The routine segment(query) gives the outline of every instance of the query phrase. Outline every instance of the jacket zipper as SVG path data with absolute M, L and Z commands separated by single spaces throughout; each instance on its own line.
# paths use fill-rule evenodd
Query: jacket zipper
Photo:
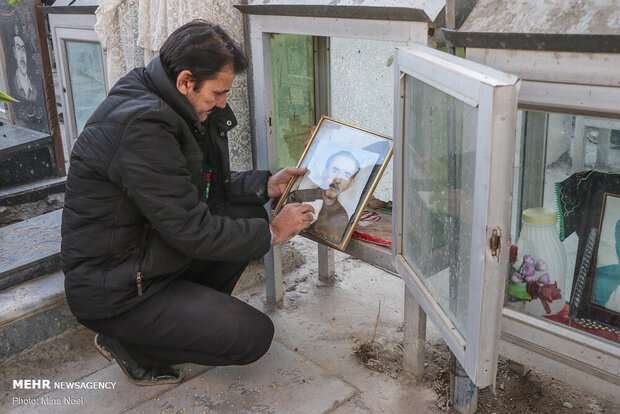
M 138 296 L 142 296 L 142 280 L 143 276 L 141 272 L 139 270 L 137 273 L 136 279 Z
M 139 264 L 138 269 L 136 275 L 136 280 L 137 292 L 138 296 L 142 296 L 143 293 L 142 280 L 144 276 L 141 270 L 143 266 L 147 253 L 148 241 L 151 234 L 152 228 L 150 224 L 146 231 L 146 235 L 144 239 L 144 250 L 141 258 Z

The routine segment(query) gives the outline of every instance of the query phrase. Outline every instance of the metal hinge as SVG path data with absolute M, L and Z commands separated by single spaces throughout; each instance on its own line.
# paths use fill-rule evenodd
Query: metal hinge
M 492 230 L 492 234 L 490 238 L 490 244 L 491 256 L 496 259 L 499 257 L 499 253 L 501 246 L 500 235 L 501 237 L 501 229 L 499 228 L 495 228 Z

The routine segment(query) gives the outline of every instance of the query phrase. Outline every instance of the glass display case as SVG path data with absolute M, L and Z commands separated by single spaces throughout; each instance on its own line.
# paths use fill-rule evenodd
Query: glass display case
M 617 390 L 620 378 L 619 260 L 620 216 L 620 90 L 612 85 L 602 94 L 591 93 L 601 85 L 563 84 L 517 79 L 508 63 L 499 70 L 470 60 L 488 58 L 490 52 L 468 49 L 468 61 L 420 45 L 397 49 L 397 59 L 400 90 L 394 97 L 400 106 L 395 127 L 394 246 L 396 266 L 419 304 L 440 331 L 453 353 L 477 387 L 493 384 L 498 355 L 552 373 L 563 372 L 580 373 L 583 382 L 600 394 Z
M 104 100 L 109 89 L 107 75 L 105 53 L 102 49 L 94 29 L 96 20 L 94 12 L 99 4 L 93 0 L 58 0 L 51 6 L 41 7 L 42 11 L 48 15 L 61 91 L 63 120 L 63 149 L 65 153 L 65 159 L 69 159 L 71 150 L 75 141 L 81 132 L 86 122 L 100 103 Z
M 303 151 L 303 143 L 310 138 L 310 129 L 324 115 L 382 134 L 391 135 L 394 116 L 393 98 L 394 88 L 394 46 L 415 43 L 435 45 L 435 29 L 440 26 L 445 0 L 403 2 L 374 0 L 333 2 L 326 0 L 283 1 L 252 1 L 236 7 L 246 15 L 246 45 L 252 64 L 249 78 L 251 104 L 254 168 L 275 170 L 297 163 Z M 279 246 L 275 247 L 266 257 L 266 279 L 268 300 L 274 304 L 282 301 L 281 263 Z M 392 268 L 390 247 L 366 246 L 354 240 L 348 245 L 347 252 L 377 263 L 383 267 Z M 321 278 L 333 276 L 333 252 L 325 246 L 319 244 L 319 273 Z M 392 189 L 392 174 L 389 165 L 374 194 L 385 201 L 390 201 Z
M 295 160 L 309 123 L 324 114 L 382 133 L 392 125 L 395 142 L 393 182 L 383 186 L 388 192 L 393 186 L 393 260 L 378 251 L 352 244 L 346 251 L 374 264 L 395 265 L 405 281 L 405 346 L 410 369 L 423 374 L 423 321 L 428 316 L 438 328 L 459 363 L 477 387 L 494 383 L 498 355 L 555 375 L 569 375 L 577 384 L 599 395 L 616 398 L 620 379 L 620 346 L 613 340 L 618 291 L 614 272 L 619 260 L 615 247 L 617 193 L 610 185 L 618 171 L 620 99 L 616 68 L 620 65 L 620 38 L 617 25 L 609 20 L 592 22 L 610 14 L 601 3 L 585 2 L 578 8 L 533 1 L 479 0 L 460 30 L 440 30 L 451 47 L 466 47 L 466 60 L 436 50 L 434 33 L 445 4 L 426 2 L 403 8 L 390 3 L 380 8 L 374 1 L 340 2 L 338 7 L 319 1 L 252 1 L 238 8 L 247 14 L 246 39 L 252 62 L 251 81 L 255 168 L 275 169 L 284 165 L 280 153 Z M 282 298 L 278 248 L 266 258 L 268 300 L 277 304 Z M 296 38 L 300 45 L 303 67 L 291 70 L 285 58 L 278 58 L 278 39 Z M 280 91 L 276 78 L 283 72 L 299 90 Z M 319 247 L 319 276 L 329 270 L 329 255 Z M 296 138 L 287 142 L 278 123 L 287 127 Z M 295 104 L 302 94 L 313 103 L 304 107 Z M 596 27 L 601 32 L 591 36 L 584 27 Z M 490 15 L 498 7 L 506 13 Z M 280 103 L 290 103 L 284 113 Z M 594 175 L 578 173 L 594 170 Z
M 438 326 L 452 351 L 476 386 L 489 385 L 494 378 L 485 374 L 485 362 L 496 364 L 496 354 L 560 378 L 570 379 L 572 385 L 617 402 L 620 383 L 619 252 L 620 224 L 620 90 L 616 74 L 620 59 L 620 33 L 618 25 L 600 17 L 607 15 L 608 5 L 588 1 L 576 8 L 563 4 L 556 8 L 540 2 L 527 1 L 519 4 L 502 0 L 480 0 L 460 30 L 441 30 L 449 44 L 466 48 L 466 61 L 424 50 L 430 74 L 420 73 L 419 64 L 407 65 L 411 51 L 398 52 L 401 81 L 402 108 L 398 113 L 395 178 L 408 177 L 395 185 L 395 205 L 399 210 L 394 229 L 396 260 L 409 288 L 430 319 Z M 471 77 L 493 69 L 519 78 L 518 100 L 506 107 L 495 94 L 479 95 L 466 111 L 462 78 L 445 76 L 433 85 L 432 73 L 449 69 L 451 62 Z M 507 131 L 489 130 L 490 151 L 482 156 L 478 144 L 474 163 L 465 161 L 463 130 L 473 134 L 480 125 L 480 109 L 494 101 L 515 120 L 509 131 L 514 139 L 497 138 Z M 490 171 L 488 191 L 479 192 L 468 186 L 466 164 Z M 484 215 L 487 226 L 469 227 L 465 207 L 473 201 L 475 215 Z M 462 323 L 459 306 L 464 306 L 460 283 L 467 284 L 467 324 Z M 498 317 L 495 337 L 482 328 L 493 322 L 486 314 Z M 410 91 L 418 81 L 428 84 L 407 102 Z M 487 279 L 487 265 L 497 263 L 495 279 Z M 440 101 L 438 91 L 426 92 L 431 85 L 453 97 Z M 470 344 L 478 348 L 478 358 L 469 357 Z M 489 19 L 489 12 L 499 8 L 506 11 Z M 465 232 L 471 228 L 472 233 L 485 236 L 476 240 Z M 492 186 L 495 179 L 505 180 L 503 187 Z M 469 274 L 463 273 L 461 263 L 469 264 Z M 494 111 L 493 120 L 506 116 Z M 482 342 L 488 346 L 486 351 L 480 349 Z M 483 308 L 480 315 L 471 311 Z M 471 63 L 481 64 L 472 70 Z

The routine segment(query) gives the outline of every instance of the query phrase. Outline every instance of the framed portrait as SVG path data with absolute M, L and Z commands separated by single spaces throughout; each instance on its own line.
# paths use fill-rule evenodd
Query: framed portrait
M 573 287 L 574 291 L 571 300 L 571 306 L 577 305 L 574 313 L 579 323 L 594 324 L 600 323 L 620 330 L 620 194 L 594 190 L 590 195 L 589 205 L 590 209 L 590 218 L 584 219 L 584 227 L 590 229 L 590 246 L 585 246 L 578 256 L 582 262 L 587 259 L 586 266 L 582 266 Z
M 291 181 L 274 210 L 275 215 L 288 203 L 300 203 L 312 205 L 315 211 L 312 225 L 303 231 L 305 235 L 314 240 L 342 251 L 346 249 L 356 226 L 381 177 L 392 155 L 393 145 L 390 137 L 359 128 L 324 116 L 319 122 L 296 167 L 309 169 L 306 174 Z

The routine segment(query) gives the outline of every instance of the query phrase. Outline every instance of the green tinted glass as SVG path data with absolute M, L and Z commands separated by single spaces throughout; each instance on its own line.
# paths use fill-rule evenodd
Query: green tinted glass
M 313 42 L 312 36 L 281 34 L 273 34 L 271 38 L 271 47 L 274 101 L 274 130 L 276 138 L 277 162 L 278 169 L 288 166 L 293 166 L 297 164 L 303 152 L 303 143 L 310 138 L 309 132 L 315 121 L 314 71 Z

